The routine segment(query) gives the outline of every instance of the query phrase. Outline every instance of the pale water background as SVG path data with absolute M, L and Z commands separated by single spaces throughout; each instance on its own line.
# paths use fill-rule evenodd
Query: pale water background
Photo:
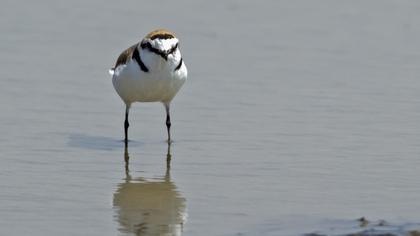
M 399 227 L 420 221 L 420 1 L 180 1 L 108 1 L 2 1 L 0 11 L 0 235 L 129 235 L 136 231 L 181 233 L 187 235 L 300 235 L 313 232 L 338 234 L 357 229 L 355 219 L 364 216 L 375 221 L 383 219 Z M 123 104 L 113 89 L 108 71 L 121 51 L 139 40 L 149 31 L 161 27 L 169 28 L 177 33 L 185 62 L 189 69 L 189 79 L 172 104 L 173 142 L 171 149 L 171 169 L 166 168 L 167 151 L 164 107 L 156 103 L 134 105 L 130 116 L 129 171 L 125 171 L 123 136 Z

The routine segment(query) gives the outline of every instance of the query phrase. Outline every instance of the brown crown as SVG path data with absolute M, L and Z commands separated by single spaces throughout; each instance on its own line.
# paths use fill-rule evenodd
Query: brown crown
M 158 29 L 148 33 L 145 37 L 145 39 L 148 39 L 153 40 L 157 38 L 162 39 L 169 39 L 177 37 L 171 32 L 167 30 L 163 29 Z

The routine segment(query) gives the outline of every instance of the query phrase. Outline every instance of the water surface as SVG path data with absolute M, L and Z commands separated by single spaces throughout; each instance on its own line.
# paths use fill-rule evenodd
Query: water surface
M 413 1 L 289 1 L 270 1 L 260 2 L 231 0 L 223 2 L 189 1 L 142 3 L 135 1 L 104 3 L 97 1 L 4 1 L 0 10 L 0 65 L 0 132 L 4 134 L 0 138 L 0 231 L 2 235 L 134 235 L 139 232 L 170 232 L 174 235 L 298 235 L 317 232 L 329 233 L 331 228 L 341 229 L 330 234 L 337 235 L 361 231 L 356 220 L 362 216 L 374 222 L 384 219 L 398 229 L 420 222 L 419 147 L 420 92 L 420 3 Z M 130 143 L 126 151 L 122 142 L 123 132 L 124 106 L 113 89 L 108 71 L 121 51 L 139 40 L 149 31 L 160 26 L 176 31 L 189 73 L 188 80 L 172 104 L 173 136 L 170 169 L 167 164 L 168 146 L 164 141 L 166 133 L 164 107 L 159 104 L 135 104 L 130 115 Z M 394 228 L 390 232 L 402 233 Z

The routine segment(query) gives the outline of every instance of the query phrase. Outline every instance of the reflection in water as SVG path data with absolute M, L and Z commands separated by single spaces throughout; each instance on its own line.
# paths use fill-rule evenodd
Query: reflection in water
M 171 159 L 170 148 L 168 144 L 167 159 L 167 166 L 165 175 L 158 179 L 148 180 L 141 177 L 133 178 L 129 172 L 129 156 L 126 145 L 124 154 L 126 174 L 125 182 L 119 184 L 117 191 L 114 195 L 113 204 L 117 211 L 117 219 L 120 224 L 120 231 L 124 233 L 133 233 L 137 235 L 181 235 L 183 226 L 186 220 L 186 200 L 180 196 L 175 184 L 171 181 L 170 174 L 170 163 Z

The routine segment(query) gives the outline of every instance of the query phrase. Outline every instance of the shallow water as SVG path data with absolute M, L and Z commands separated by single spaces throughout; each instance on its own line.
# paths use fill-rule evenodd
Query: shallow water
M 232 0 L 218 3 L 207 1 L 157 1 L 151 5 L 133 1 L 104 4 L 98 1 L 4 1 L 0 10 L 0 65 L 0 132 L 0 234 L 5 235 L 122 235 L 166 233 L 188 235 L 300 235 L 319 232 L 334 235 L 360 231 L 355 220 L 363 216 L 375 220 L 384 219 L 396 226 L 390 232 L 402 233 L 405 225 L 416 225 L 420 220 L 420 191 L 418 168 L 420 164 L 420 96 L 420 45 L 420 4 L 416 1 L 293 1 L 288 2 L 274 1 L 257 2 Z M 108 71 L 121 51 L 138 40 L 149 31 L 158 27 L 172 28 L 180 39 L 183 57 L 189 69 L 189 79 L 172 103 L 173 142 L 169 151 L 165 142 L 164 107 L 158 103 L 135 104 L 130 115 L 130 142 L 126 151 L 122 142 L 124 106 L 113 89 Z

